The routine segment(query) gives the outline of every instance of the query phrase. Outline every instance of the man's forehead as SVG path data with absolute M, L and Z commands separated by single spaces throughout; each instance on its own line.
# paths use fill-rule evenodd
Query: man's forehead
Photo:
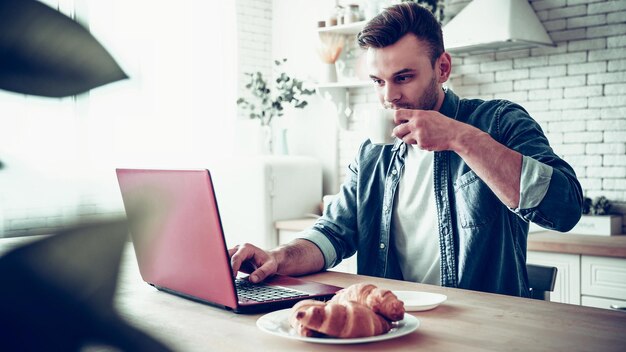
M 404 69 L 417 69 L 425 64 L 430 65 L 430 61 L 429 48 L 426 42 L 418 39 L 414 34 L 408 34 L 400 38 L 395 44 L 381 48 L 368 48 L 366 55 L 367 66 L 370 74 L 378 76 L 377 74 L 386 75 L 390 75 Z

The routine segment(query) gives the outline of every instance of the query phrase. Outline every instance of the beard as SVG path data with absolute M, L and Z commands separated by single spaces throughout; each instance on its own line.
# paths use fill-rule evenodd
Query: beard
M 417 110 L 433 110 L 438 102 L 438 91 L 437 80 L 434 74 L 429 85 L 418 98 L 415 103 L 409 102 L 406 103 L 400 102 L 394 105 L 398 108 L 410 109 Z

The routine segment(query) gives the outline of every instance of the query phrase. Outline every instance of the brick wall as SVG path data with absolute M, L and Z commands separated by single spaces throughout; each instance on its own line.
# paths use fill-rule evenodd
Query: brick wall
M 238 51 L 239 68 L 238 73 L 238 96 L 246 96 L 249 94 L 244 87 L 249 78 L 243 73 L 260 71 L 265 77 L 269 77 L 272 73 L 272 0 L 236 0 L 237 17 Z M 240 110 L 240 118 L 245 118 Z
M 453 73 L 449 83 L 451 88 L 462 97 L 488 99 L 499 98 L 512 100 L 524 106 L 541 125 L 555 151 L 573 166 L 587 196 L 592 197 L 603 195 L 613 201 L 615 212 L 626 214 L 626 1 L 562 0 L 536 0 L 530 2 L 557 46 L 553 48 L 539 48 L 453 58 Z M 355 104 L 356 113 L 347 130 L 340 133 L 340 180 L 344 176 L 346 168 L 363 138 L 363 120 L 358 111 L 377 101 L 370 88 L 351 90 L 351 99 Z M 449 0 L 446 9 L 446 17 L 450 19 L 471 1 Z

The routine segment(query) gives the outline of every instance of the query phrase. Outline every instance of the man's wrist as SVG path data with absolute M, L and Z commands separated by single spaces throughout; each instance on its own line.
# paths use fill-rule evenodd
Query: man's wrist
M 282 267 L 285 262 L 285 257 L 286 259 L 288 249 L 288 245 L 282 245 L 278 247 L 269 251 L 268 252 L 268 253 L 272 258 L 275 262 L 277 267 L 277 273 L 279 274 L 283 273 Z
M 455 152 L 461 156 L 469 155 L 472 151 L 472 149 L 481 145 L 484 138 L 490 138 L 489 134 L 471 125 L 460 122 L 458 122 L 462 128 L 458 128 L 451 141 L 450 146 L 450 150 Z

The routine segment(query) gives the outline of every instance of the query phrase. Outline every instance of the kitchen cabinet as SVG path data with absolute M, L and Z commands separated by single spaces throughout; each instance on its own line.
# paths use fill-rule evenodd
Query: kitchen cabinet
M 546 231 L 529 235 L 527 263 L 546 265 L 557 267 L 558 272 L 554 291 L 551 295 L 551 301 L 572 304 L 609 309 L 613 305 L 626 307 L 626 236 L 592 236 L 564 234 Z
M 595 307 L 608 308 L 613 304 L 626 307 L 626 259 L 582 255 L 581 258 L 581 285 L 582 305 L 588 304 Z
M 607 309 L 611 309 L 611 307 L 620 307 L 620 309 L 624 309 L 626 306 L 626 300 L 622 300 L 596 297 L 583 295 L 581 298 L 581 305 L 583 306 L 599 308 Z
M 550 295 L 550 301 L 555 302 L 580 305 L 580 294 L 581 296 L 580 281 L 581 277 L 580 272 L 580 255 L 544 252 L 539 252 L 529 251 L 527 254 L 527 263 L 548 266 L 552 266 L 558 268 L 554 291 Z
M 276 220 L 293 218 L 316 211 L 318 207 L 318 201 L 322 195 L 322 167 L 316 159 L 302 156 L 264 156 L 258 157 L 240 158 L 238 164 L 228 160 L 212 163 L 211 172 L 220 212 L 221 222 L 228 248 L 245 243 L 250 243 L 261 248 L 272 248 L 276 246 L 277 235 L 274 225 Z

